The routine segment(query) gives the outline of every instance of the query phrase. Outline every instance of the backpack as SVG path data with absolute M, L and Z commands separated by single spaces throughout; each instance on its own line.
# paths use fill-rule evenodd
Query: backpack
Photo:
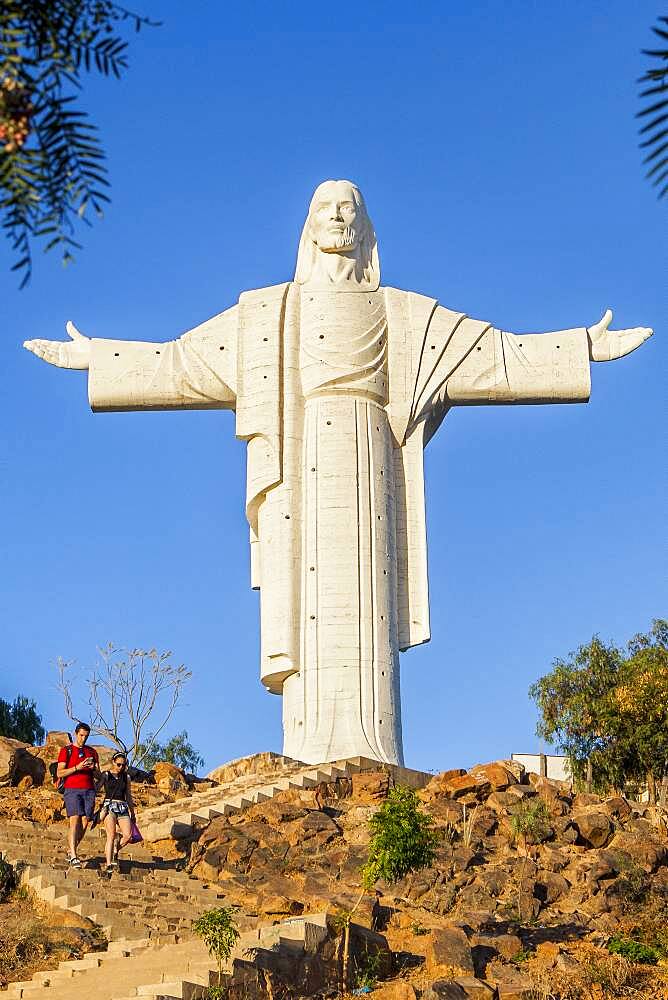
M 57 779 L 58 762 L 56 761 L 49 764 L 48 768 L 52 781 L 56 786 L 57 791 L 62 794 L 64 791 L 64 778 Z M 71 741 L 67 748 L 65 763 L 65 768 L 69 768 L 73 747 Z

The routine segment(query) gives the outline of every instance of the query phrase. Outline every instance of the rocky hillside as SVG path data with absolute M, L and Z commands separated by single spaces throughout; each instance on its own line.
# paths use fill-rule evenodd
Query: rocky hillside
M 394 954 L 398 981 L 377 996 L 540 998 L 668 997 L 668 982 L 663 966 L 631 963 L 623 955 L 639 956 L 630 942 L 642 942 L 649 948 L 644 957 L 659 964 L 668 952 L 668 845 L 665 823 L 655 810 L 614 797 L 574 794 L 567 785 L 524 773 L 520 766 L 506 762 L 438 774 L 418 795 L 441 835 L 435 864 L 393 885 L 378 884 L 376 896 L 364 896 L 353 917 L 383 932 Z M 389 791 L 390 778 L 381 772 L 333 782 L 317 798 L 314 792 L 285 792 L 240 814 L 214 819 L 192 843 L 180 845 L 189 852 L 189 870 L 203 879 L 220 881 L 227 897 L 266 920 L 325 909 L 332 915 L 354 909 L 359 897 L 359 870 L 366 858 L 369 820 Z
M 374 949 L 355 952 L 350 979 L 357 989 L 371 989 L 378 1000 L 467 1000 L 602 1000 L 625 997 L 647 1000 L 668 1000 L 668 841 L 665 817 L 656 809 L 621 798 L 576 794 L 565 784 L 529 775 L 515 762 L 499 762 L 437 775 L 418 794 L 422 807 L 432 818 L 439 838 L 435 863 L 395 884 L 378 884 L 374 893 L 360 895 L 360 869 L 367 856 L 370 820 L 390 791 L 392 776 L 381 769 L 325 782 L 313 789 L 281 791 L 271 799 L 211 820 L 182 841 L 159 841 L 148 846 L 155 855 L 183 862 L 192 878 L 217 887 L 226 905 L 238 904 L 248 920 L 262 926 L 307 914 L 327 914 L 329 965 L 338 964 L 346 919 L 380 933 L 389 946 L 392 961 L 377 961 Z M 49 785 L 0 789 L 0 815 L 58 822 Z M 268 964 L 254 997 L 338 996 L 337 984 L 306 993 L 290 977 L 298 965 Z M 138 800 L 148 806 L 176 800 L 190 791 L 185 776 L 171 772 L 136 787 Z M 237 777 L 238 763 L 222 777 Z
M 33 821 L 45 825 L 65 820 L 62 795 L 57 792 L 49 772 L 49 765 L 56 761 L 61 747 L 68 745 L 69 739 L 67 732 L 53 731 L 48 733 L 44 746 L 33 747 L 16 740 L 0 736 L 0 817 L 11 820 Z M 133 772 L 133 793 L 139 807 L 157 806 L 173 802 L 195 790 L 205 790 L 214 786 L 215 782 L 196 778 L 192 775 L 186 775 L 171 763 L 161 762 L 150 772 Z M 109 767 L 114 750 L 106 745 L 93 746 L 97 750 L 102 770 Z

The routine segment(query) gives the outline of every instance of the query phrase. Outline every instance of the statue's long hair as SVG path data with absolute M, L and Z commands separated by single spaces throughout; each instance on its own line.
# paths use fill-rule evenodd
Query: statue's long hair
M 355 223 L 355 228 L 358 235 L 358 272 L 357 277 L 367 290 L 374 291 L 380 286 L 380 266 L 375 231 L 368 215 L 363 197 L 358 187 L 350 181 L 333 181 L 329 180 L 320 184 L 316 189 L 311 200 L 299 244 L 295 276 L 295 283 L 304 284 L 310 279 L 318 251 L 311 232 L 311 217 L 315 206 L 320 199 L 324 188 L 333 183 L 350 183 L 357 211 Z

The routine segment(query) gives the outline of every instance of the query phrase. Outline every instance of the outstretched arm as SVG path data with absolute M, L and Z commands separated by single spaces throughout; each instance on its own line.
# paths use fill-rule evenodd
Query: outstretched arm
M 589 328 L 578 328 L 551 333 L 518 335 L 504 332 L 490 327 L 456 367 L 440 390 L 441 402 L 452 404 L 521 403 L 583 402 L 588 400 L 590 393 L 590 361 L 614 360 L 633 351 L 652 335 L 652 329 L 642 327 L 626 330 L 615 331 L 608 329 L 613 313 L 608 309 L 601 320 Z
M 237 306 L 194 328 L 176 340 L 166 343 L 155 343 L 91 339 L 81 334 L 71 322 L 66 325 L 70 341 L 61 342 L 42 340 L 25 341 L 24 346 L 42 359 L 58 367 L 89 371 L 89 398 L 93 410 L 187 409 L 234 408 L 236 400 L 236 366 Z

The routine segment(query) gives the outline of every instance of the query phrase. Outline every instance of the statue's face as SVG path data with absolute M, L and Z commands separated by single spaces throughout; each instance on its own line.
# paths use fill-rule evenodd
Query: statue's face
M 358 210 L 351 185 L 344 181 L 324 183 L 317 193 L 316 200 L 310 216 L 310 229 L 313 240 L 320 250 L 327 253 L 347 252 L 355 249 L 359 238 L 355 226 Z

